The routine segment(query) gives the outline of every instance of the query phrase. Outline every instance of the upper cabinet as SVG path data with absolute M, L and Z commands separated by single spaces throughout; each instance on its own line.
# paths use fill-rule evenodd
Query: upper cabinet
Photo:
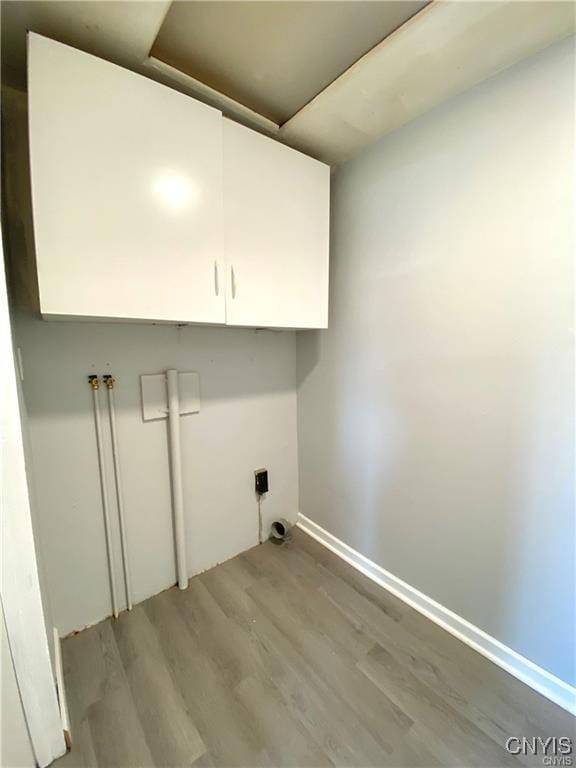
M 71 316 L 211 323 L 225 323 L 225 298 L 219 284 L 222 252 L 222 114 L 171 89 L 95 57 L 31 33 L 29 37 L 29 120 L 33 206 L 41 312 L 46 316 Z
M 329 167 L 239 125 L 223 120 L 220 112 L 162 85 L 93 56 L 34 34 L 29 34 L 29 117 L 31 173 L 36 253 L 41 312 L 45 317 L 137 320 L 289 328 L 319 328 L 327 326 Z
M 229 120 L 224 120 L 224 213 L 225 253 L 230 277 L 227 301 L 227 324 L 249 326 L 260 325 L 269 327 L 326 328 L 328 321 L 329 203 L 330 170 L 328 166 Z

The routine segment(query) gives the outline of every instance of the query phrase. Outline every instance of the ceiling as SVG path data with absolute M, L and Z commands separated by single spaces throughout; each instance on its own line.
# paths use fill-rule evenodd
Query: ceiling
M 2 82 L 24 88 L 26 77 L 26 31 L 31 30 L 84 50 L 136 71 L 146 71 L 145 63 L 153 41 L 171 4 L 170 0 L 114 1 L 88 0 L 2 0 L 1 5 L 1 32 Z
M 280 134 L 284 141 L 328 162 L 342 163 L 382 136 L 404 125 L 449 99 L 557 41 L 574 34 L 576 4 L 572 2 L 546 2 L 515 0 L 504 2 L 458 0 L 454 2 L 433 2 L 371 51 L 307 105 L 281 128 Z
M 152 48 L 151 56 L 185 73 L 279 124 L 284 123 L 370 49 L 425 6 L 427 2 L 358 0 L 354 2 L 285 1 L 265 2 L 220 2 L 206 1 L 184 2 L 177 0 L 169 9 Z
M 8 0 L 1 2 L 2 84 L 26 89 L 26 31 L 30 29 L 99 56 L 219 107 L 225 114 L 336 166 L 347 160 L 375 140 L 497 72 L 575 32 L 575 3 L 552 0 L 436 0 L 428 4 L 423 2 L 379 0 L 254 1 L 240 0 L 194 0 L 173 3 L 168 0 Z

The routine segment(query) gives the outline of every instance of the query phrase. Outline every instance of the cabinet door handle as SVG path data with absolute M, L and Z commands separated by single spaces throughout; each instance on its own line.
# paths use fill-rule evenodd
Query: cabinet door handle
M 231 266 L 231 288 L 232 298 L 235 299 L 236 297 L 236 282 L 234 268 L 235 267 Z
M 219 297 L 219 281 L 218 266 L 217 261 L 214 261 L 214 285 L 215 295 Z

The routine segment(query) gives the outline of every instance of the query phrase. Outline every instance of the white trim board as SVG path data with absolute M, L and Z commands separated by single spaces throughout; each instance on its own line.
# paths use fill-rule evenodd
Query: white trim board
M 373 581 L 381 586 L 463 642 L 547 698 L 576 716 L 576 688 L 545 670 L 442 605 L 400 579 L 341 541 L 316 523 L 299 513 L 297 526 L 309 535 Z
M 60 713 L 62 722 L 62 726 L 67 749 L 71 748 L 71 730 L 64 679 L 64 673 L 61 646 L 61 641 L 58 630 L 55 626 L 53 629 L 54 651 L 54 660 L 56 683 Z
M 3 374 L 0 378 L 0 514 L 0 597 L 14 670 L 33 753 L 37 764 L 43 768 L 66 752 L 54 682 L 44 618 L 30 508 L 21 417 L 20 403 L 4 272 L 0 269 L 0 358 Z M 0 262 L 4 261 L 0 236 Z

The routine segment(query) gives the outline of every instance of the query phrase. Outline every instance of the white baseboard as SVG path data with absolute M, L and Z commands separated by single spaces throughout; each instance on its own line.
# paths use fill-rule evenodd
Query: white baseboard
M 70 749 L 71 743 L 71 737 L 70 724 L 64 680 L 64 675 L 61 648 L 61 641 L 58 630 L 55 626 L 53 629 L 54 649 L 55 672 L 57 692 L 61 718 L 67 749 Z
M 569 712 L 576 715 L 576 688 L 545 670 L 442 605 L 400 579 L 355 550 L 303 515 L 299 513 L 297 526 L 369 578 L 396 596 L 453 635 L 532 688 Z

